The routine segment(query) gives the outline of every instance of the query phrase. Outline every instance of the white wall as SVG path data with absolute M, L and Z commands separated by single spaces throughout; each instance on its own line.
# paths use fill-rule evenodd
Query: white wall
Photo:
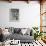
M 13 3 L 0 2 L 0 26 L 5 26 L 3 27 L 7 26 L 10 27 L 8 26 L 17 27 L 29 27 L 36 26 L 40 26 L 40 4 L 37 2 L 31 2 L 28 4 L 25 2 L 11 2 Z M 14 9 L 18 8 L 19 10 L 19 21 L 18 22 L 14 21 L 16 22 L 10 22 L 9 19 L 9 12 L 10 14 L 9 10 L 12 8 L 16 8 Z

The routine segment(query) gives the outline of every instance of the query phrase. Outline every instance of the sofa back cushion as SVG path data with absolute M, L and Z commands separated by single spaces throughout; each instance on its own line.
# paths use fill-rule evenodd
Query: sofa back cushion
M 27 31 L 27 29 L 21 29 L 21 33 L 24 35 Z
M 22 28 L 14 28 L 14 33 L 20 33 L 21 29 Z
M 9 27 L 8 32 L 13 33 L 14 33 L 14 27 Z

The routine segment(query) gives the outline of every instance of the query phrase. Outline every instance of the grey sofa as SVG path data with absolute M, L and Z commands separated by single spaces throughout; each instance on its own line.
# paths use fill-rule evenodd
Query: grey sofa
M 10 40 L 16 39 L 14 40 L 20 40 L 21 43 L 28 43 L 33 42 L 34 38 L 32 35 L 32 32 L 30 29 L 30 33 L 31 35 L 28 35 L 29 33 L 24 34 L 24 36 L 21 32 L 21 29 L 27 29 L 25 28 L 15 28 L 11 27 L 10 26 L 9 31 L 11 34 L 10 35 L 5 37 L 5 39 L 9 39 L 10 37 Z
M 16 34 L 12 34 L 8 37 L 12 40 L 12 39 L 19 40 L 20 40 L 21 43 L 28 43 L 33 42 L 34 39 L 33 36 L 25 35 L 23 35 L 15 33 Z

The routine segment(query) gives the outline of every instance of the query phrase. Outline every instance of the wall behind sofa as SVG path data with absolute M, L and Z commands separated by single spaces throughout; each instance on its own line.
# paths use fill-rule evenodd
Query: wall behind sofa
M 37 1 L 33 2 L 32 1 L 28 4 L 25 2 L 16 2 L 18 1 L 10 3 L 6 2 L 0 2 L 0 26 L 7 27 L 5 26 L 9 27 L 13 26 L 11 27 L 23 27 L 21 28 L 26 27 L 30 27 L 31 28 L 33 26 L 40 26 L 40 5 Z M 10 9 L 12 8 L 16 9 L 17 7 L 19 10 L 19 21 L 11 22 L 9 21 Z

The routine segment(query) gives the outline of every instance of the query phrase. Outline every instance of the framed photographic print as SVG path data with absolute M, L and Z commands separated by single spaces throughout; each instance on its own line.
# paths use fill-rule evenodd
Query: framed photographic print
M 18 21 L 19 19 L 19 9 L 10 9 L 10 21 Z

